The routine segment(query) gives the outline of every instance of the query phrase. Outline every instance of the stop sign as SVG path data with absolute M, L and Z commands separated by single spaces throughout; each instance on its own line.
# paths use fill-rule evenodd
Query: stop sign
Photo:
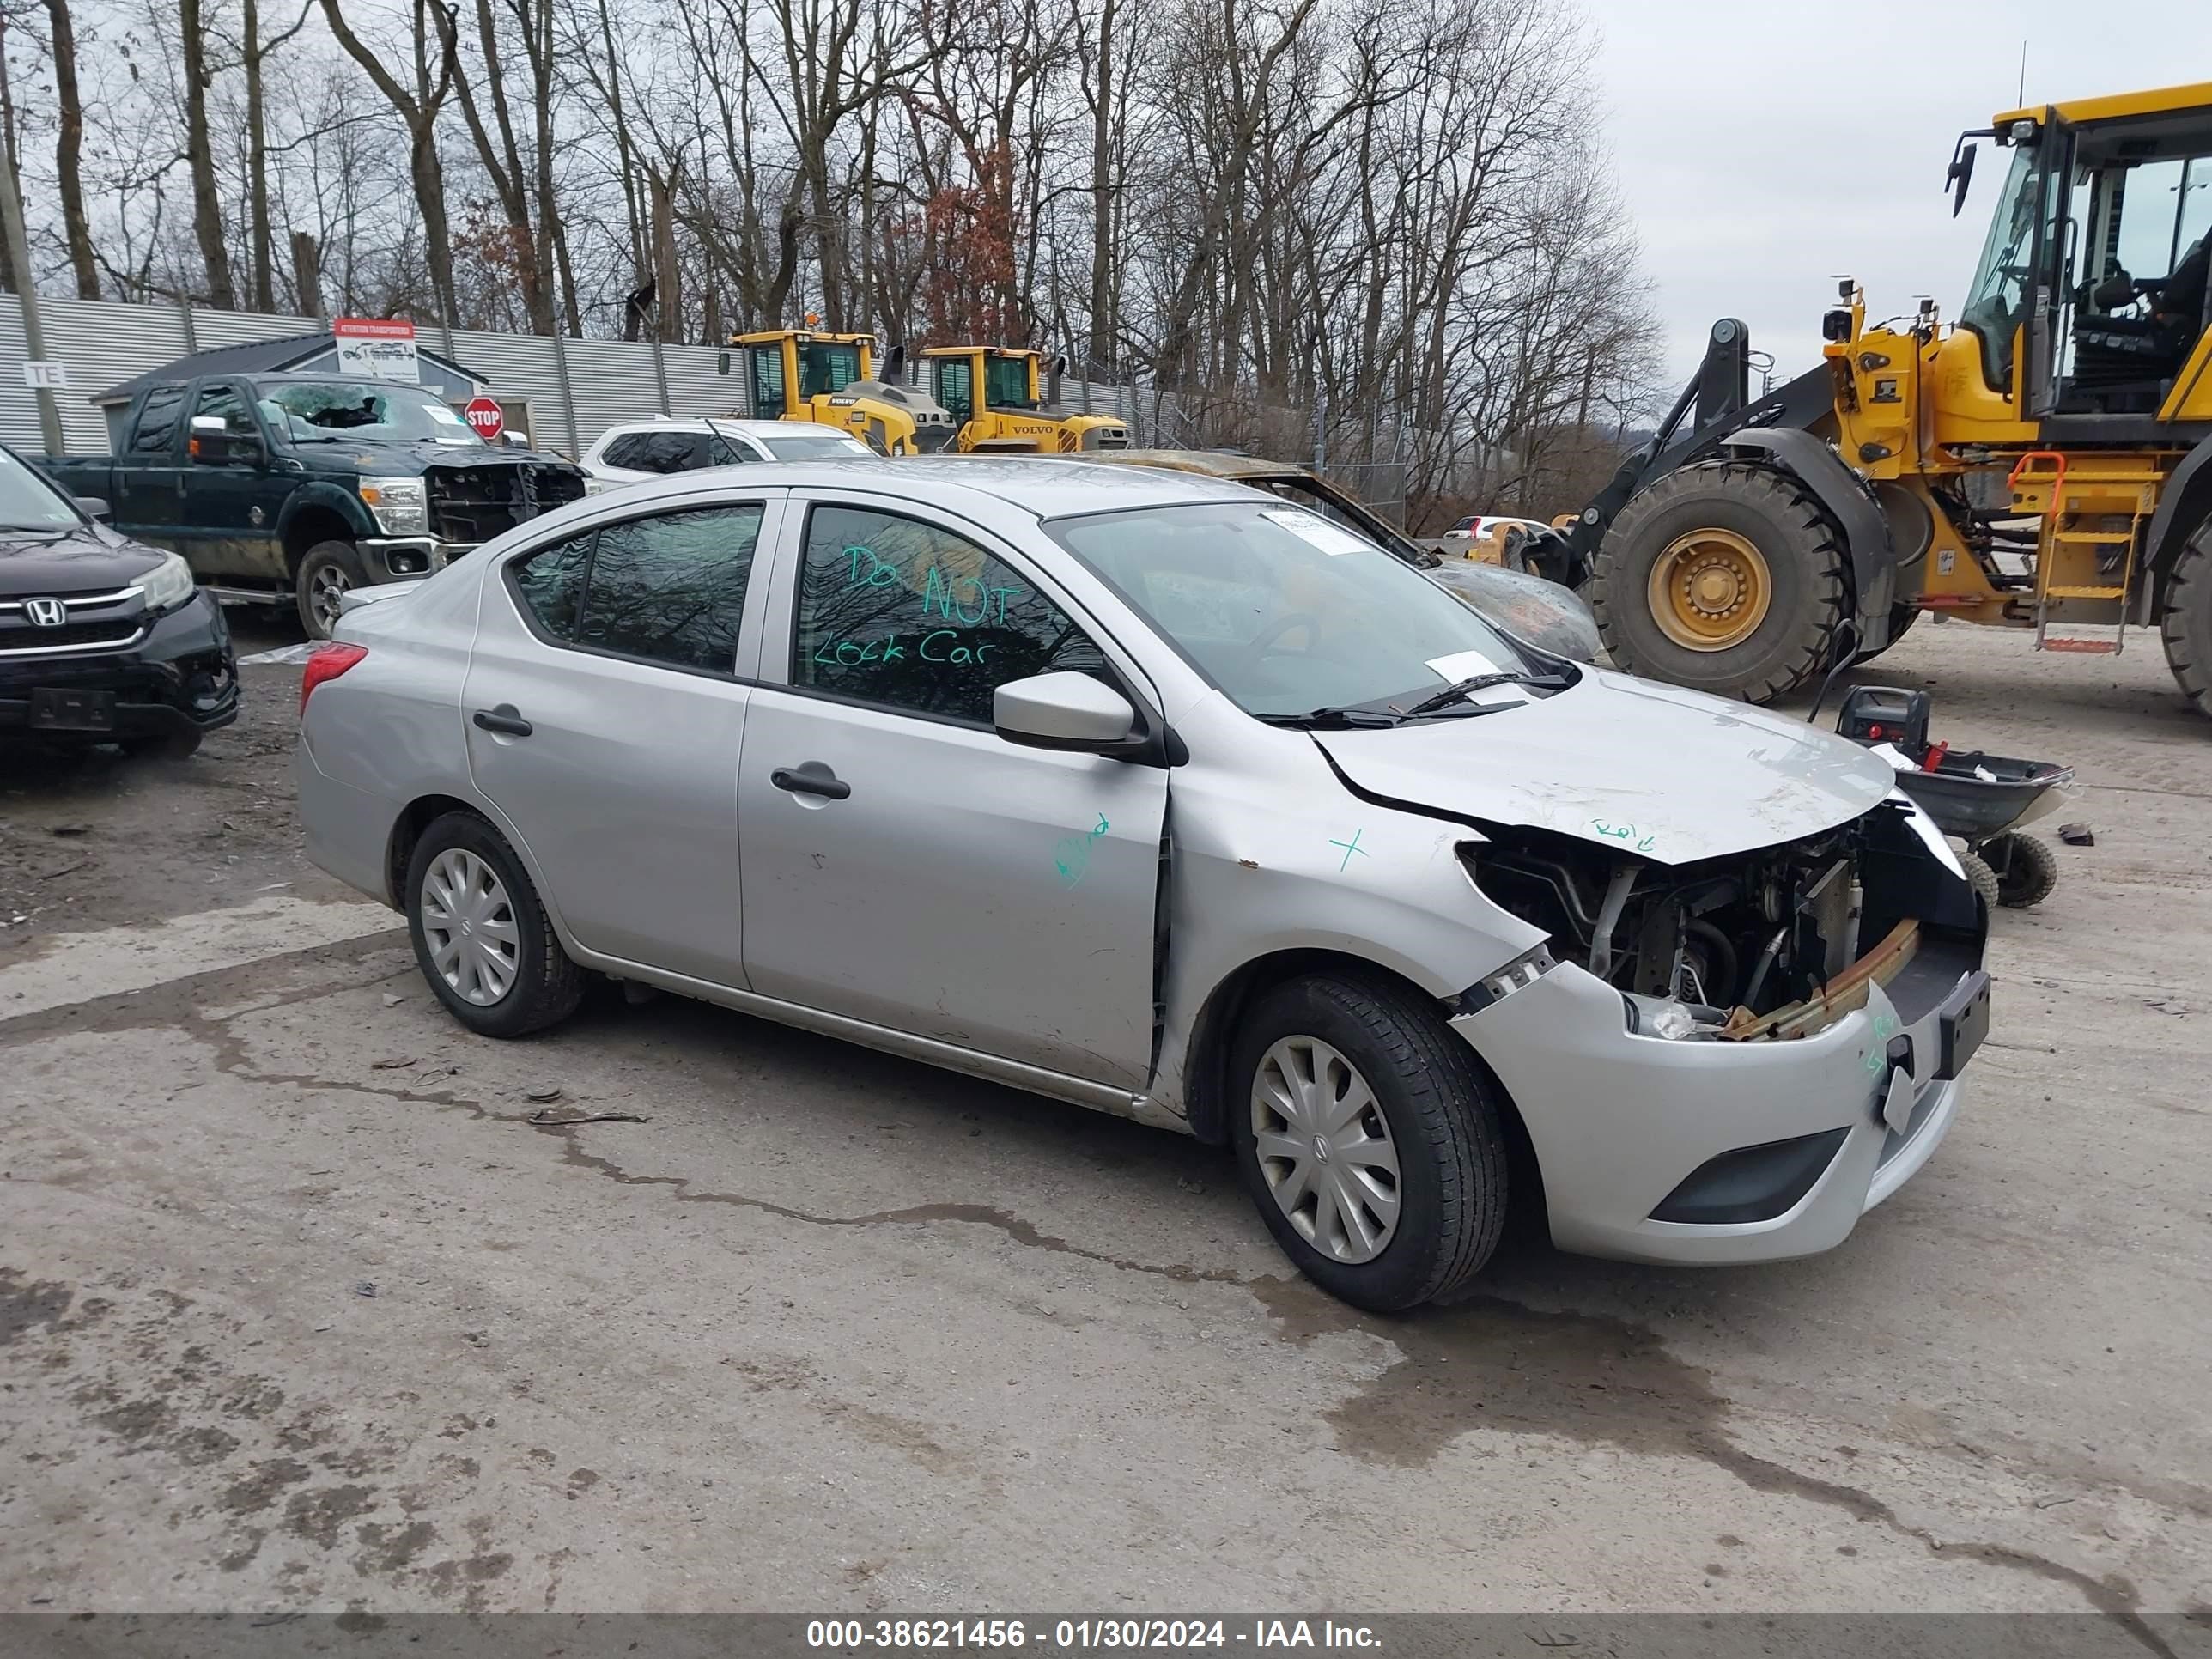
M 504 416 L 501 405 L 490 397 L 480 394 L 470 399 L 464 410 L 465 418 L 471 428 L 487 442 L 497 441 L 504 428 Z

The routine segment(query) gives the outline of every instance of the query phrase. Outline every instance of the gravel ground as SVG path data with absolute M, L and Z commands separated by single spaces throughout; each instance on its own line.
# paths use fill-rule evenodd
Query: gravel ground
M 2024 635 L 1923 625 L 1869 678 L 1930 686 L 1954 743 L 2075 762 L 2095 847 L 2061 847 L 2058 891 L 1996 924 L 1996 1018 L 1956 1130 L 1924 1173 L 1829 1256 L 1761 1268 L 1666 1272 L 1510 1249 L 1467 1304 L 1397 1321 L 1354 1314 L 1290 1276 L 1220 1157 L 1185 1141 L 678 1000 L 599 1003 L 558 1035 L 507 1046 L 467 1036 L 421 988 L 395 920 L 302 866 L 286 759 L 295 668 L 249 668 L 247 717 L 185 763 L 0 768 L 0 1408 L 12 1454 L 0 1491 L 0 1610 L 2095 1610 L 2147 1651 L 2171 1650 L 2142 1614 L 2212 1611 L 2211 1153 L 2208 1139 L 2212 725 L 2185 711 L 2149 640 L 2116 660 L 2033 655 Z M 647 1120 L 540 1126 L 547 1109 Z

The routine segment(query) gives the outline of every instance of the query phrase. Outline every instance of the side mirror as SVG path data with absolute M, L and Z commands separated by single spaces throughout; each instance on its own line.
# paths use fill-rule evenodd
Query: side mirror
M 1978 146 L 1967 142 L 1955 155 L 1947 171 L 1946 183 L 1953 191 L 1953 217 L 1959 217 L 1967 194 L 1974 167 Z
M 1071 672 L 1055 672 L 1002 684 L 994 691 L 994 726 L 998 735 L 1009 742 L 1044 749 L 1093 752 L 1129 741 L 1137 731 L 1137 711 L 1120 692 L 1092 677 Z
M 77 508 L 88 517 L 97 521 L 106 521 L 111 516 L 111 504 L 104 498 L 82 495 L 70 498 Z
M 195 415 L 191 418 L 187 448 L 189 457 L 195 464 L 221 465 L 235 464 L 258 465 L 264 456 L 261 444 L 257 436 L 232 434 L 221 416 Z

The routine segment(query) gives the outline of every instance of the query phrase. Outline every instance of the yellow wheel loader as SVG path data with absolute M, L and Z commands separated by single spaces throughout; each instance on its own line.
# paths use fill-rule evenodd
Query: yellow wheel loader
M 1119 417 L 1092 415 L 1055 416 L 1043 412 L 1047 401 L 1040 393 L 1042 353 L 1033 349 L 975 346 L 924 348 L 933 397 L 959 422 L 957 447 L 963 452 L 985 451 L 1036 453 L 1071 453 L 1103 449 L 1124 449 L 1129 447 L 1128 429 Z
M 1930 301 L 1905 316 L 1869 324 L 1865 294 L 1848 278 L 1823 320 L 1824 362 L 1808 375 L 1753 398 L 1745 325 L 1731 318 L 1714 325 L 1702 368 L 1651 440 L 1634 453 L 1566 532 L 1613 659 L 1637 673 L 1755 702 L 1774 698 L 1844 660 L 1878 654 L 1924 611 L 2033 630 L 2037 648 L 2117 653 L 2130 627 L 2157 627 L 2173 675 L 2195 706 L 2212 714 L 2212 298 L 2207 298 L 2208 230 L 2212 230 L 2212 82 L 2010 111 L 1957 141 L 1947 180 L 1958 213 L 1984 141 L 2009 161 L 1972 283 L 1955 322 L 1942 324 Z
M 732 336 L 744 386 L 739 417 L 808 422 L 835 427 L 862 440 L 881 455 L 907 455 L 943 452 L 952 445 L 957 427 L 949 412 L 916 388 L 874 380 L 873 337 L 867 335 L 784 329 Z

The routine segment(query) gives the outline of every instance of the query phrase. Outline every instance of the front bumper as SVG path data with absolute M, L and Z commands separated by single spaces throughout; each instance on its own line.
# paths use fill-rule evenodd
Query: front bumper
M 1450 1024 L 1494 1072 L 1518 1107 L 1540 1164 L 1553 1239 L 1562 1250 L 1654 1263 L 1745 1263 L 1814 1255 L 1839 1244 L 1865 1212 L 1888 1197 L 1923 1166 L 1948 1131 L 1960 1100 L 1957 1079 L 1942 1079 L 1943 1005 L 1980 983 L 1978 962 L 1930 951 L 1891 988 L 1872 987 L 1867 1006 L 1808 1036 L 1788 1042 L 1671 1041 L 1628 1032 L 1619 994 L 1582 969 L 1567 965 Z M 1782 1208 L 1759 1219 L 1694 1223 L 1654 1218 L 1692 1177 L 1729 1153 L 1793 1143 L 1826 1158 L 1814 1178 L 1783 1188 Z M 1910 1091 L 1891 1107 L 1899 1131 L 1882 1118 L 1893 1070 Z M 1890 1058 L 1900 1036 L 1910 1039 L 1910 1061 Z
M 28 728 L 33 690 L 105 690 L 115 697 L 112 732 L 64 732 L 50 734 L 58 738 L 98 742 L 106 738 L 216 729 L 236 719 L 239 693 L 234 653 L 219 603 L 203 589 L 189 603 L 156 619 L 128 647 L 42 657 L 0 658 L 0 732 Z
M 482 544 L 448 542 L 424 534 L 421 536 L 362 538 L 355 544 L 365 560 L 371 581 L 380 583 L 422 579 L 474 550 Z

